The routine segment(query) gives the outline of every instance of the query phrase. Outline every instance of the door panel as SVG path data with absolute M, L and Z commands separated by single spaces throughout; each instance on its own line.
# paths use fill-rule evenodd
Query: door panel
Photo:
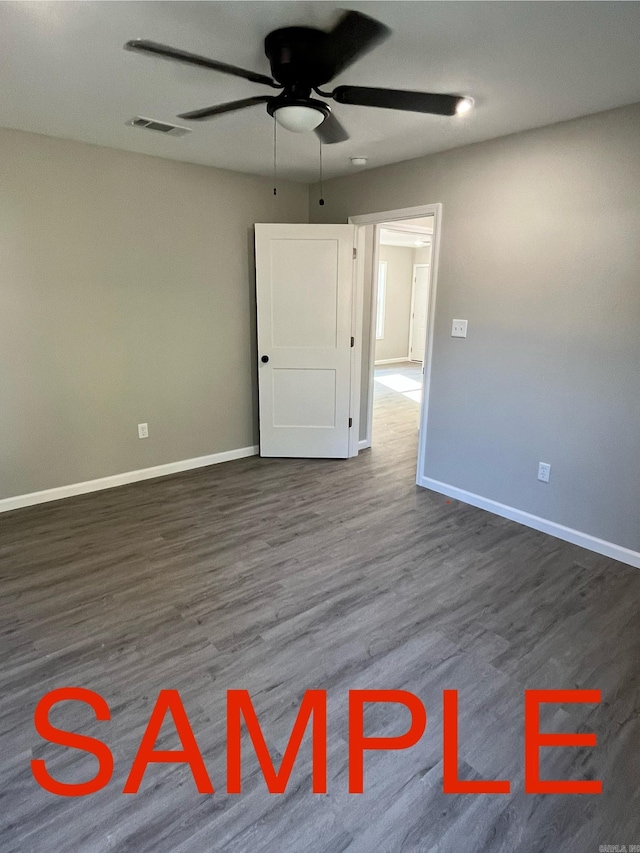
M 271 260 L 272 347 L 336 348 L 336 340 L 338 303 L 337 298 L 337 278 L 339 241 L 333 240 L 270 240 Z
M 256 224 L 256 276 L 258 331 L 258 369 L 260 412 L 260 451 L 262 456 L 347 458 L 349 454 L 350 389 L 354 227 L 350 225 L 314 225 Z
M 273 426 L 278 427 L 336 427 L 336 370 L 275 368 L 273 372 Z

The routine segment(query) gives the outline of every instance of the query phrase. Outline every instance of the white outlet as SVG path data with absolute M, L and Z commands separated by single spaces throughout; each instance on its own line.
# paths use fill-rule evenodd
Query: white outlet
M 452 327 L 451 336 L 454 337 L 466 338 L 467 334 L 467 329 L 468 321 L 463 319 L 454 319 L 452 322 Z
M 538 480 L 542 482 L 548 483 L 550 478 L 551 465 L 547 463 L 539 462 L 538 475 Z
M 148 427 L 148 423 L 142 423 L 138 425 L 138 435 L 139 439 L 145 439 L 149 437 Z

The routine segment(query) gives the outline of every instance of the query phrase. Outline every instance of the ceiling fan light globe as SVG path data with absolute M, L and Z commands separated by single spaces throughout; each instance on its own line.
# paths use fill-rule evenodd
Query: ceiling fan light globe
M 322 111 L 313 107 L 301 105 L 287 105 L 278 108 L 274 113 L 276 121 L 283 127 L 293 132 L 300 133 L 309 132 L 315 130 L 324 120 L 326 116 Z

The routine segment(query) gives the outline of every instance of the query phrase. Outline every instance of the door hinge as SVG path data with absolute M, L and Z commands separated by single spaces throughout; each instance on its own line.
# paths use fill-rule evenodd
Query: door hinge
M 353 259 L 355 260 L 357 257 L 357 248 L 354 247 L 353 250 Z
M 355 344 L 355 338 L 352 336 L 350 340 L 351 341 L 350 345 L 352 349 L 353 348 Z
M 352 426 L 353 421 L 352 417 L 349 418 L 349 422 L 348 425 L 350 429 Z

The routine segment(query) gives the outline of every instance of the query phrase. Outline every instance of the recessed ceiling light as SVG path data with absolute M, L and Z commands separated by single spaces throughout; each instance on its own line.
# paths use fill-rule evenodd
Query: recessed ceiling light
M 466 97 L 457 102 L 456 109 L 456 114 L 461 115 L 466 113 L 472 109 L 474 102 L 472 98 Z
M 367 157 L 360 157 L 358 156 L 350 158 L 350 163 L 351 161 L 352 166 L 359 167 L 365 166 L 367 162 Z

